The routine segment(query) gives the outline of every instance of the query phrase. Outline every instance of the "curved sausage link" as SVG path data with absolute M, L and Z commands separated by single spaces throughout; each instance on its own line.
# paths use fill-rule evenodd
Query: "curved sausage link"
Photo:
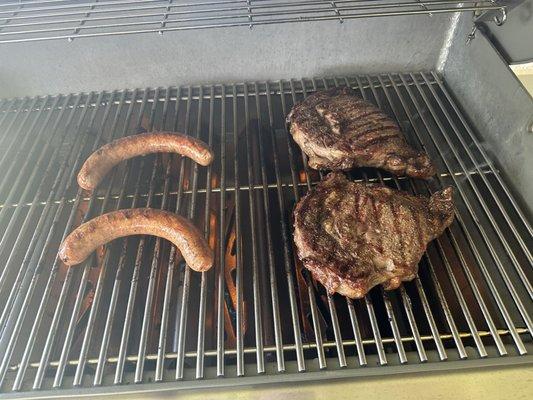
M 137 208 L 114 211 L 97 217 L 81 225 L 68 235 L 59 248 L 59 257 L 67 265 L 72 266 L 81 263 L 97 248 L 117 238 L 132 235 L 152 235 L 161 237 L 170 241 L 176 246 L 189 266 L 196 271 L 206 271 L 212 267 L 214 260 L 213 253 L 205 239 L 197 228 L 189 220 L 168 211 L 158 210 L 147 208 Z
M 129 136 L 115 140 L 103 146 L 90 155 L 83 165 L 77 177 L 78 183 L 82 188 L 91 191 L 95 189 L 107 173 L 116 165 L 122 161 L 138 156 L 159 152 L 166 153 L 177 153 L 188 157 L 202 166 L 207 166 L 212 162 L 214 157 L 213 153 L 206 143 L 186 135 L 174 132 L 153 132 L 142 134 Z

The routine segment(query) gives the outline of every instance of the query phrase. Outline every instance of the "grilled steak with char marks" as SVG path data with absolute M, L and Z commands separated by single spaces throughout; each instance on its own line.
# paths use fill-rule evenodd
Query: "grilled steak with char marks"
M 337 292 L 351 298 L 361 298 L 375 285 L 382 284 L 386 290 L 396 289 L 402 281 L 412 280 L 417 274 L 419 262 L 429 242 L 439 236 L 452 222 L 454 216 L 452 195 L 454 190 L 450 187 L 435 193 L 429 198 L 413 195 L 376 184 L 350 182 L 342 173 L 336 172 L 330 174 L 307 194 L 294 208 L 294 239 L 299 257 L 315 279 L 322 283 L 330 293 Z
M 404 174 L 415 178 L 428 178 L 435 174 L 435 170 L 427 154 L 417 151 L 409 146 L 398 126 L 393 120 L 375 106 L 357 96 L 352 88 L 344 87 L 318 92 L 308 97 L 302 102 L 294 106 L 287 118 L 290 132 L 297 143 L 309 158 L 309 165 L 314 169 L 346 170 L 356 167 L 377 167 L 398 175 Z

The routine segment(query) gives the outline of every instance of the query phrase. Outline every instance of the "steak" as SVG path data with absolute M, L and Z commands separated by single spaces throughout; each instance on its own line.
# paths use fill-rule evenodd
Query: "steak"
M 308 97 L 302 102 L 294 106 L 287 117 L 287 123 L 291 134 L 296 142 L 309 158 L 309 164 L 313 169 L 346 170 L 356 167 L 374 167 L 381 168 L 397 175 L 406 175 L 417 178 L 428 178 L 435 174 L 435 170 L 427 154 L 417 151 L 408 145 L 396 122 L 372 104 L 360 98 L 351 88 L 343 87 L 318 92 Z
M 435 193 L 429 198 L 413 195 L 376 184 L 350 182 L 342 173 L 332 172 L 298 202 L 294 210 L 294 239 L 298 256 L 316 280 L 323 284 L 330 293 L 336 292 L 351 298 L 361 298 L 375 285 L 382 284 L 386 290 L 396 289 L 402 281 L 412 280 L 418 272 L 418 264 L 429 242 L 439 236 L 452 222 L 454 216 L 453 189 L 449 187 Z

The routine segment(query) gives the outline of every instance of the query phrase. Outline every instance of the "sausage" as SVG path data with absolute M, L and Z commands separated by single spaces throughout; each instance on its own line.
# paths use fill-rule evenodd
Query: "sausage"
M 206 271 L 212 267 L 214 260 L 213 253 L 204 237 L 191 221 L 171 212 L 146 208 L 139 208 L 135 209 L 125 209 L 111 212 L 97 217 L 81 225 L 68 235 L 62 243 L 58 253 L 59 257 L 66 265 L 71 266 L 82 263 L 90 254 L 100 246 L 120 237 L 135 235 L 152 235 L 161 237 L 173 243 L 181 253 L 187 264 L 196 271 Z
M 90 155 L 83 165 L 78 175 L 77 179 L 79 186 L 86 190 L 91 191 L 95 189 L 107 173 L 116 165 L 122 161 L 138 156 L 159 152 L 166 153 L 177 153 L 188 157 L 202 166 L 207 166 L 213 161 L 214 157 L 213 153 L 206 143 L 186 135 L 175 132 L 152 132 L 120 138 L 103 146 Z

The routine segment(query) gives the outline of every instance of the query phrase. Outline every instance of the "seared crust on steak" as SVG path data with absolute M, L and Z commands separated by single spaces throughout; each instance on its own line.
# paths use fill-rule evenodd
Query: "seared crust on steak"
M 435 174 L 435 170 L 427 154 L 415 150 L 407 143 L 396 122 L 375 106 L 357 96 L 352 88 L 344 87 L 318 92 L 308 97 L 302 102 L 294 106 L 287 117 L 290 132 L 296 142 L 309 158 L 309 165 L 314 169 L 346 170 L 356 167 L 374 167 L 381 168 L 397 175 L 406 175 L 418 178 L 428 178 Z
M 449 187 L 435 193 L 429 198 L 413 195 L 376 184 L 350 182 L 342 173 L 331 173 L 301 199 L 294 209 L 294 239 L 299 257 L 315 279 L 322 283 L 330 293 L 336 292 L 351 298 L 361 298 L 375 285 L 382 284 L 386 290 L 396 289 L 402 281 L 412 280 L 418 272 L 418 264 L 429 242 L 439 236 L 452 223 L 454 215 L 453 190 Z

